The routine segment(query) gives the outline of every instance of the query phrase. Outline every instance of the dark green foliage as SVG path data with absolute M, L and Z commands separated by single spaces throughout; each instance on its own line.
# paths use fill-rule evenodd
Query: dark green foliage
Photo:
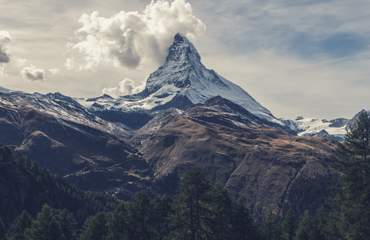
M 268 209 L 263 220 L 261 228 L 261 232 L 265 240 L 277 240 L 281 239 L 281 234 L 280 225 L 275 214 L 273 213 L 271 209 Z
M 295 240 L 316 240 L 316 229 L 312 218 L 308 210 L 307 210 L 299 223 L 296 233 L 296 235 Z
M 251 239 L 258 239 L 258 232 L 256 227 L 254 226 L 252 217 L 251 216 L 249 210 L 247 206 L 247 201 L 245 197 L 241 196 L 238 200 L 236 204 L 234 205 L 233 210 L 231 217 L 231 221 L 232 225 L 231 233 L 232 239 L 248 240 Z
M 315 215 L 314 219 L 317 232 L 316 239 L 319 240 L 326 240 L 324 239 L 331 240 L 335 240 L 339 238 L 339 235 L 336 226 L 336 222 L 334 217 L 333 216 L 333 212 L 331 212 L 326 208 L 323 206 L 318 209 L 318 210 Z
M 76 236 L 75 232 L 76 230 L 76 225 L 77 225 L 72 215 L 65 209 L 61 211 L 57 211 L 57 215 L 56 215 L 58 223 L 59 223 L 63 236 L 64 234 L 64 239 L 68 240 L 72 240 L 77 239 Z
M 132 198 L 131 202 L 127 204 L 127 235 L 129 239 L 133 239 L 144 240 L 151 239 L 155 233 L 153 225 L 153 207 L 149 198 L 145 192 L 141 191 L 136 193 L 134 197 Z
M 228 192 L 221 185 L 217 184 L 208 192 L 208 204 L 207 202 L 208 213 L 206 216 L 205 221 L 208 226 L 208 233 L 209 239 L 227 239 L 231 235 L 232 225 L 230 215 L 233 211 L 232 201 L 230 197 Z
M 45 204 L 42 209 L 42 210 L 37 216 L 35 220 L 33 221 L 30 229 L 26 229 L 25 234 L 27 240 L 62 240 L 66 239 L 61 228 L 57 214 L 55 210 L 50 208 L 49 206 Z
M 7 232 L 4 224 L 2 220 L 0 218 L 0 240 L 5 240 L 9 239 L 7 237 Z
M 108 218 L 107 214 L 103 212 L 99 212 L 94 216 L 92 216 L 88 218 L 83 226 L 83 230 L 80 237 L 81 240 L 104 240 L 107 238 L 108 234 Z
M 155 230 L 157 234 L 157 237 L 152 239 L 157 239 L 161 240 L 165 238 L 168 234 L 170 231 L 170 222 L 169 215 L 172 214 L 171 204 L 172 206 L 172 200 L 169 195 L 165 195 L 161 197 L 158 196 L 154 198 L 152 202 L 153 210 L 153 221 Z
M 345 239 L 370 239 L 370 118 L 366 112 L 362 112 L 355 123 L 346 134 L 344 143 L 340 145 L 337 150 L 339 154 L 334 157 L 333 168 L 342 173 L 341 181 L 341 186 L 336 189 L 337 196 L 331 202 L 334 208 L 333 219 L 336 223 L 336 227 L 340 236 Z
M 293 240 L 295 235 L 296 227 L 296 220 L 294 216 L 291 211 L 290 209 L 286 214 L 284 220 L 282 224 L 282 238 L 285 240 Z
M 26 229 L 31 227 L 32 222 L 32 218 L 31 215 L 29 215 L 27 211 L 24 210 L 21 215 L 16 218 L 11 228 L 11 240 L 25 240 L 25 235 L 24 237 L 25 231 Z
M 352 237 L 348 231 L 344 236 L 343 217 L 339 204 L 331 208 L 320 207 L 313 219 L 307 210 L 298 225 L 291 210 L 285 214 L 284 222 L 280 223 L 277 216 L 271 210 L 267 210 L 263 221 L 259 224 L 255 223 L 250 214 L 245 197 L 240 197 L 236 203 L 232 201 L 227 191 L 219 185 L 211 186 L 200 168 L 196 167 L 186 172 L 180 185 L 180 190 L 173 200 L 167 195 L 161 197 L 157 196 L 151 201 L 145 192 L 137 192 L 130 202 L 122 202 L 110 213 L 101 212 L 88 218 L 80 231 L 80 237 L 76 233 L 76 224 L 72 215 L 66 210 L 61 211 L 45 205 L 32 223 L 30 215 L 25 212 L 17 218 L 12 227 L 12 240 L 24 239 L 31 240 L 37 239 L 70 240 L 78 239 L 83 240 L 116 240 L 137 239 L 141 240 L 190 239 L 225 240 L 223 239 L 274 240 L 327 240 L 350 239 L 368 239 L 366 235 L 359 237 Z M 95 195 L 98 202 L 101 196 Z M 25 233 L 25 237 L 21 234 Z
M 111 216 L 110 220 L 108 224 L 108 239 L 111 240 L 119 240 L 124 239 L 127 234 L 127 213 L 126 204 L 122 201 L 113 212 Z
M 207 192 L 212 188 L 202 169 L 198 167 L 193 167 L 184 174 L 180 187 L 179 195 L 174 200 L 174 213 L 171 217 L 173 227 L 176 231 L 172 231 L 172 239 L 189 239 L 193 240 L 198 239 L 204 239 L 209 233 L 209 229 L 206 222 L 206 216 L 208 212 L 206 205 L 208 199 Z

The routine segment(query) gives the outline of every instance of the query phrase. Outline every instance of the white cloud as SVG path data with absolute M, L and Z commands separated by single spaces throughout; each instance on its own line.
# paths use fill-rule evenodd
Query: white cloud
M 142 84 L 138 86 L 135 86 L 135 84 L 133 80 L 126 78 L 120 82 L 119 83 L 119 87 L 110 88 L 112 87 L 104 88 L 102 91 L 103 93 L 111 96 L 117 98 L 117 97 L 126 95 L 138 93 L 145 89 L 145 82 L 142 82 Z
M 36 81 L 42 81 L 46 80 L 45 77 L 45 73 L 44 69 L 37 68 L 32 65 L 29 67 L 25 67 L 20 71 L 20 75 L 22 76 L 24 80 L 35 82 Z
M 27 60 L 27 59 L 18 58 L 16 61 L 16 66 L 21 67 L 22 67 L 26 64 Z
M 116 66 L 122 66 L 131 69 L 135 69 L 144 64 L 153 62 L 159 64 L 163 63 L 167 54 L 168 48 L 172 42 L 174 35 L 178 32 L 182 33 L 193 40 L 201 35 L 205 29 L 205 24 L 193 15 L 191 5 L 184 0 L 175 0 L 171 2 L 164 0 L 153 1 L 147 6 L 144 11 L 140 13 L 135 11 L 128 12 L 122 11 L 109 18 L 100 17 L 98 12 L 94 12 L 90 15 L 84 14 L 80 17 L 79 22 L 84 26 L 76 31 L 76 36 L 80 39 L 78 43 L 70 45 L 84 55 L 85 64 L 83 68 L 87 69 L 92 68 L 101 64 L 108 64 L 112 63 Z
M 6 31 L 0 31 L 0 64 L 2 63 L 6 63 L 10 62 L 10 57 L 8 53 L 6 52 L 9 44 L 11 43 L 11 38 L 10 34 Z
M 53 76 L 59 73 L 60 71 L 60 69 L 56 68 L 51 68 L 53 69 L 49 69 L 49 71 Z

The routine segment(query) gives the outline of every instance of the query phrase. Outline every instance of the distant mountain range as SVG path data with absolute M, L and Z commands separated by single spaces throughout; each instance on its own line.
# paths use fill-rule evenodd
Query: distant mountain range
M 0 88 L 0 142 L 26 155 L 51 171 L 59 174 L 77 186 L 85 190 L 96 190 L 127 200 L 138 190 L 143 190 L 152 195 L 160 193 L 174 193 L 183 172 L 192 165 L 202 166 L 213 183 L 219 183 L 226 187 L 233 196 L 246 195 L 253 211 L 262 212 L 267 208 L 271 208 L 276 212 L 282 211 L 284 204 L 289 204 L 289 190 L 299 178 L 311 179 L 318 175 L 323 176 L 330 175 L 332 171 L 328 163 L 337 145 L 355 119 L 337 119 L 333 120 L 307 119 L 300 117 L 295 120 L 278 119 L 240 87 L 225 79 L 212 70 L 208 70 L 201 62 L 200 56 L 193 44 L 183 35 L 179 33 L 175 37 L 164 65 L 149 76 L 144 90 L 137 94 L 123 96 L 116 98 L 106 95 L 90 99 L 72 98 L 58 93 L 38 94 L 29 94 Z

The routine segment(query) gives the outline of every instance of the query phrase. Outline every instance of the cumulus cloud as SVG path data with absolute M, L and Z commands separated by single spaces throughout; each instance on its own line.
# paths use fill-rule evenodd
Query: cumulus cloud
M 11 38 L 10 34 L 6 31 L 0 31 L 0 64 L 2 63 L 6 63 L 10 62 L 10 58 L 8 53 L 6 52 L 9 44 L 11 43 Z
M 126 78 L 120 82 L 119 83 L 119 87 L 110 88 L 112 87 L 104 88 L 102 91 L 103 93 L 111 96 L 117 98 L 117 97 L 126 95 L 138 93 L 142 91 L 145 87 L 145 83 L 143 81 L 142 84 L 139 86 L 135 86 L 135 84 L 133 80 Z
M 166 0 L 153 1 L 141 12 L 128 12 L 122 11 L 109 18 L 100 17 L 98 12 L 94 12 L 90 15 L 84 14 L 80 17 L 79 21 L 83 26 L 75 32 L 80 42 L 71 45 L 72 49 L 76 49 L 84 55 L 85 63 L 83 69 L 89 69 L 101 64 L 107 64 L 112 63 L 116 66 L 122 66 L 127 68 L 134 69 L 147 62 L 153 61 L 160 64 L 164 62 L 168 48 L 172 42 L 174 36 L 177 32 L 181 32 L 189 38 L 193 40 L 201 35 L 205 29 L 205 24 L 193 15 L 191 5 L 184 0 L 175 0 L 170 2 Z
M 20 75 L 22 76 L 24 80 L 35 82 L 36 81 L 42 81 L 46 80 L 45 77 L 45 70 L 43 69 L 37 68 L 32 65 L 29 67 L 25 67 L 20 71 Z
M 59 73 L 60 71 L 60 69 L 56 68 L 51 68 L 53 69 L 49 69 L 49 71 L 53 76 Z

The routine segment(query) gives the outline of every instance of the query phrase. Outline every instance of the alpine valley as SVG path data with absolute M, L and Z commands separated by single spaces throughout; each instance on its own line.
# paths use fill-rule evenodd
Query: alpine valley
M 145 88 L 141 93 L 116 98 L 106 95 L 87 99 L 67 97 L 59 93 L 31 94 L 0 88 L 0 142 L 25 155 L 50 171 L 58 174 L 82 190 L 98 191 L 127 201 L 138 191 L 143 190 L 152 196 L 166 193 L 175 194 L 180 179 L 185 170 L 194 165 L 202 167 L 211 181 L 225 187 L 233 197 L 244 195 L 254 213 L 263 214 L 268 207 L 278 214 L 283 214 L 287 206 L 293 207 L 298 202 L 291 200 L 306 193 L 294 191 L 302 182 L 314 179 L 323 179 L 323 188 L 332 177 L 333 170 L 329 166 L 330 157 L 355 119 L 338 119 L 330 120 L 299 117 L 295 120 L 278 119 L 244 90 L 203 65 L 199 54 L 193 44 L 183 35 L 178 33 L 169 49 L 166 63 L 148 77 Z M 8 199 L 15 194 L 21 203 L 33 189 L 17 188 L 2 181 L 0 175 L 0 188 L 3 195 L 1 199 Z M 7 158 L 0 153 L 0 164 L 6 164 Z M 325 193 L 316 204 L 317 208 L 324 202 Z M 22 212 L 14 209 L 13 219 Z M 2 213 L 7 206 L 2 202 L 0 206 Z

